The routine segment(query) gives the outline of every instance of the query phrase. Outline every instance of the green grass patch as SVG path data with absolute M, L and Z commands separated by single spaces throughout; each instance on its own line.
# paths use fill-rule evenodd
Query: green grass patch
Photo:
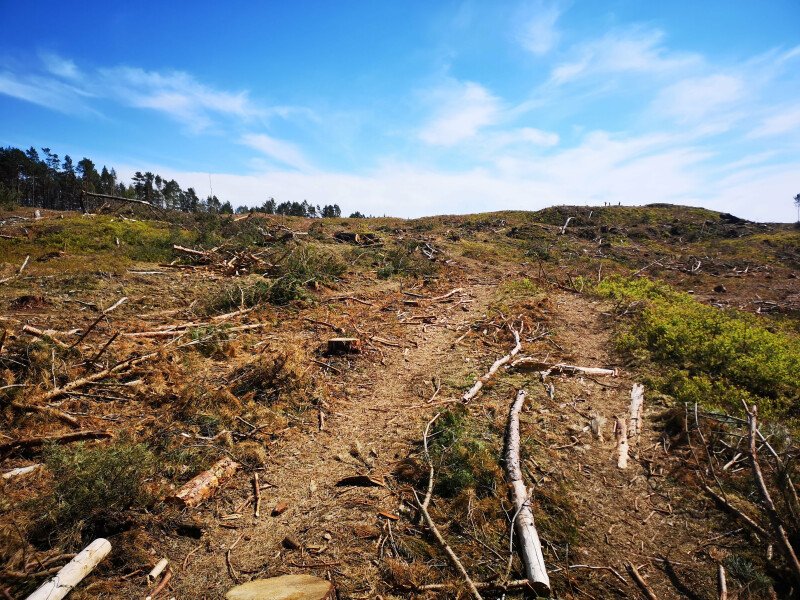
M 741 408 L 741 401 L 758 404 L 764 416 L 796 421 L 800 413 L 800 386 L 796 375 L 800 370 L 800 345 L 795 337 L 780 331 L 771 331 L 755 316 L 731 310 L 723 311 L 700 303 L 687 294 L 676 292 L 666 285 L 643 278 L 633 280 L 613 277 L 605 280 L 595 288 L 601 295 L 615 300 L 621 304 L 638 308 L 629 327 L 617 336 L 619 347 L 633 357 L 653 362 L 661 367 L 661 375 L 656 382 L 661 391 L 670 394 L 680 401 L 737 411 Z

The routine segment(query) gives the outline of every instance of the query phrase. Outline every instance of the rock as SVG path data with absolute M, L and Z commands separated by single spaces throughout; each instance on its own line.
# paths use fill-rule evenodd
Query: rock
M 257 579 L 237 586 L 229 590 L 225 596 L 226 600 L 335 600 L 335 591 L 331 582 L 311 575 L 285 575 L 266 579 Z
M 722 284 L 718 284 L 713 288 L 714 292 L 720 293 L 724 293 L 728 291 L 727 290 L 726 287 Z

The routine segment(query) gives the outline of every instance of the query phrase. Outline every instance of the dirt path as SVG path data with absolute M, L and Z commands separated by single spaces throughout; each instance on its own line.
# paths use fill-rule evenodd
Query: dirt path
M 374 557 L 376 540 L 387 521 L 377 513 L 399 514 L 400 497 L 387 487 L 335 486 L 344 476 L 365 475 L 391 483 L 391 469 L 419 443 L 428 412 L 423 397 L 434 393 L 430 382 L 438 366 L 452 360 L 451 344 L 461 334 L 446 324 L 471 320 L 482 313 L 490 297 L 490 288 L 473 284 L 464 290 L 473 301 L 465 311 L 446 303 L 430 306 L 425 312 L 438 314 L 437 324 L 413 326 L 401 348 L 382 347 L 384 358 L 378 365 L 358 358 L 346 376 L 331 376 L 344 381 L 345 398 L 333 402 L 325 410 L 327 415 L 323 431 L 310 425 L 294 428 L 268 449 L 270 463 L 259 477 L 268 485 L 262 492 L 261 519 L 255 520 L 250 503 L 236 513 L 234 509 L 252 497 L 252 486 L 241 477 L 209 509 L 222 526 L 210 527 L 198 551 L 189 560 L 188 567 L 173 588 L 179 598 L 204 592 L 208 598 L 219 598 L 235 583 L 225 559 L 226 550 L 239 539 L 230 556 L 231 565 L 242 581 L 256 575 L 271 576 L 297 571 L 332 577 L 340 591 L 352 598 L 375 598 L 376 591 L 370 583 L 381 580 L 377 561 L 364 562 L 367 547 Z M 289 508 L 280 516 L 271 516 L 272 509 L 283 501 Z M 225 521 L 232 513 L 242 517 Z M 295 541 L 301 548 L 290 548 Z

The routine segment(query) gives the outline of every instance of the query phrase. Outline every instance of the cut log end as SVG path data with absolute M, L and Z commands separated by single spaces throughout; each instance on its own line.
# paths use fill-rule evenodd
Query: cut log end
M 226 600 L 335 600 L 336 593 L 331 582 L 311 575 L 286 575 L 267 579 L 257 579 L 235 587 L 228 591 L 225 596 Z
M 183 507 L 196 507 L 214 494 L 221 484 L 235 473 L 240 465 L 227 456 L 216 462 L 210 469 L 199 474 L 182 487 L 176 494 L 167 499 Z

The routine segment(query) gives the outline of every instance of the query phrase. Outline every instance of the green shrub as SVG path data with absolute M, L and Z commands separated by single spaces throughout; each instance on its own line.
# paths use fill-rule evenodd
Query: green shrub
M 467 411 L 462 407 L 444 412 L 436 422 L 430 438 L 429 447 L 432 459 L 437 466 L 436 492 L 441 496 L 451 498 L 466 490 L 474 490 L 479 497 L 490 495 L 495 491 L 497 481 L 501 476 L 498 460 L 499 450 L 494 444 L 486 441 L 469 417 Z
M 402 246 L 398 246 L 388 249 L 383 255 L 377 274 L 379 278 L 386 279 L 396 276 L 407 276 L 422 277 L 435 275 L 438 266 L 421 253 L 419 249 L 421 244 L 417 242 L 410 242 Z
M 788 334 L 769 331 L 756 317 L 736 311 L 723 311 L 703 304 L 662 284 L 645 279 L 609 278 L 595 288 L 600 294 L 626 304 L 640 306 L 630 328 L 618 337 L 619 347 L 635 356 L 648 359 L 661 366 L 664 375 L 659 384 L 663 391 L 670 393 L 680 400 L 737 410 L 741 407 L 741 400 L 757 403 L 765 416 L 797 418 L 800 405 L 800 389 L 796 376 L 800 369 L 800 344 Z
M 154 474 L 156 462 L 154 456 L 145 445 L 120 440 L 107 445 L 87 445 L 81 442 L 70 447 L 54 445 L 45 450 L 45 463 L 54 476 L 53 504 L 49 515 L 59 528 L 68 528 L 80 522 L 88 528 L 121 518 L 126 510 L 143 508 L 153 500 L 145 487 L 145 481 Z

